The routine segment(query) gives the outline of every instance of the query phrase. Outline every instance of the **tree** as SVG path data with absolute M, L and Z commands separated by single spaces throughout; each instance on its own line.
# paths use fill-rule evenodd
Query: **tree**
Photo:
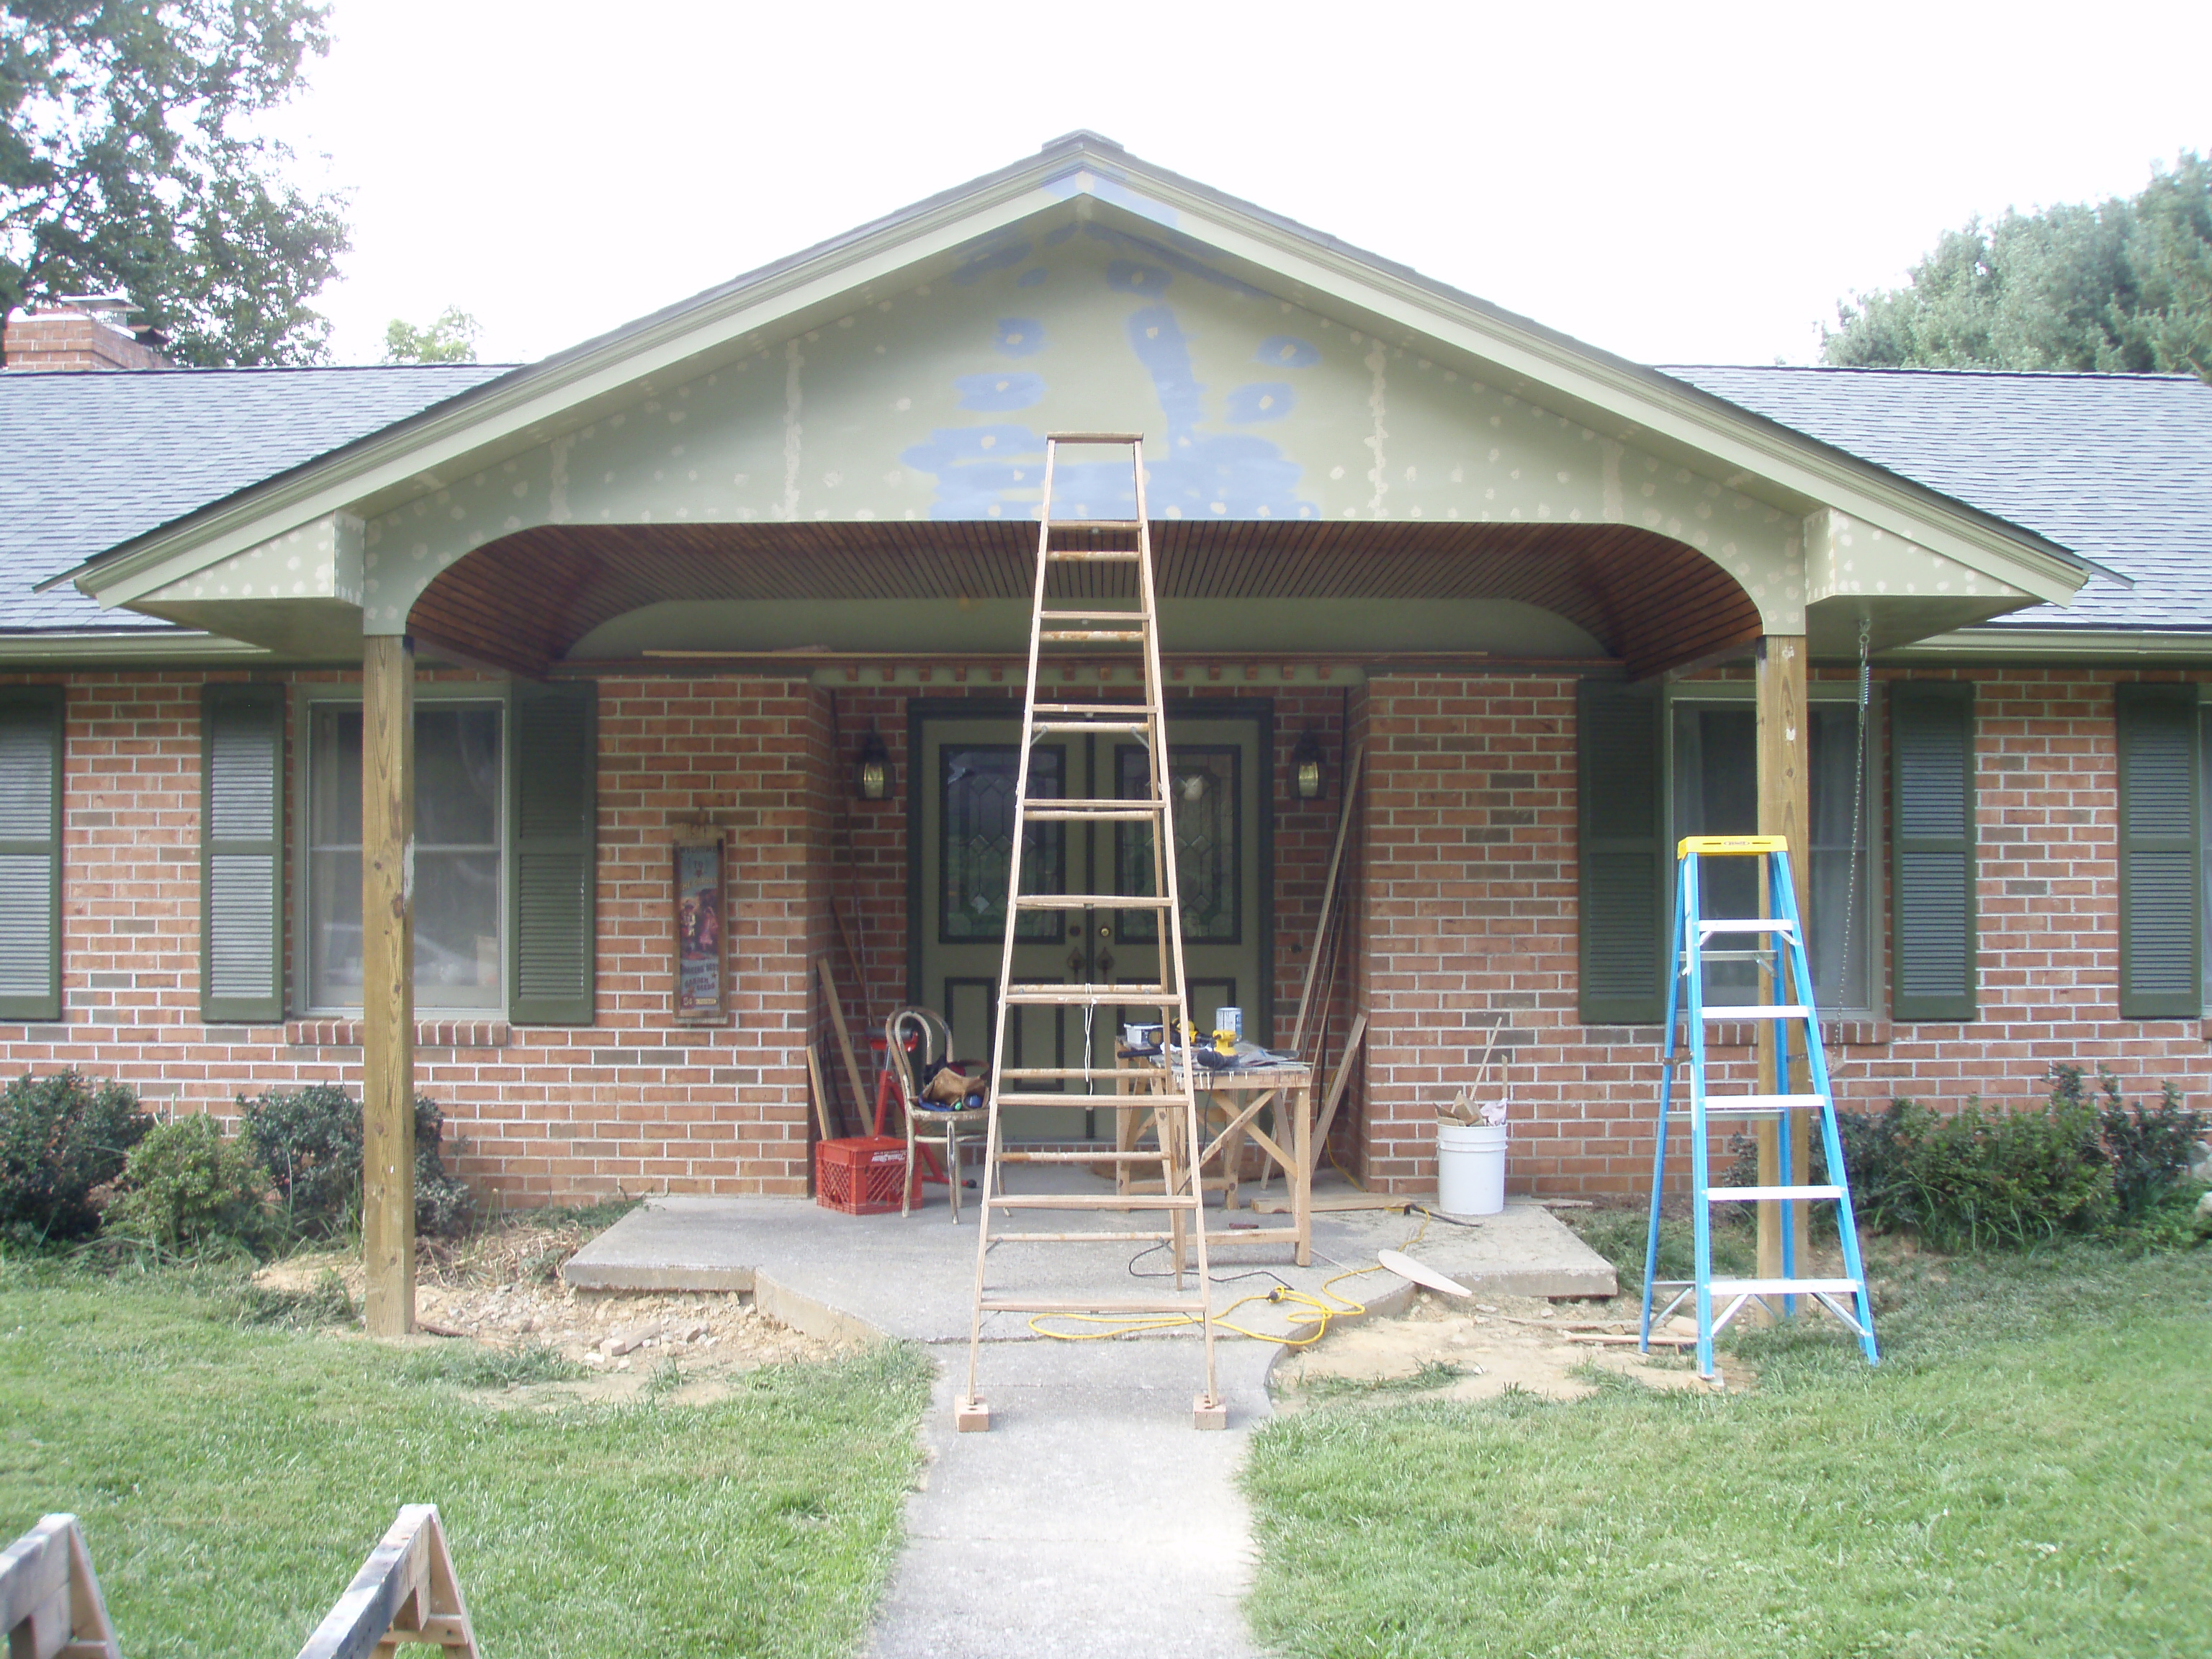
M 482 331 L 475 318 L 456 307 L 447 307 L 428 327 L 418 329 L 398 319 L 392 319 L 387 326 L 383 362 L 389 363 L 425 363 L 474 362 L 477 359 L 476 340 Z
M 1823 359 L 1836 365 L 2115 372 L 2192 372 L 2212 380 L 2212 161 L 2185 150 L 2172 172 L 2157 167 L 2146 190 L 2130 199 L 2057 206 L 2028 216 L 2012 210 L 1986 227 L 1978 217 L 1941 237 L 1935 250 L 1911 269 L 1908 285 L 1838 302 L 1838 329 L 1823 331 Z
M 257 119 L 301 88 L 305 60 L 327 53 L 326 8 L 310 0 L 0 0 L 0 312 L 63 295 L 121 290 L 175 360 L 198 365 L 300 363 L 325 358 L 329 325 L 309 305 L 349 246 L 337 195 L 307 196 L 283 175 L 289 149 L 256 130 Z

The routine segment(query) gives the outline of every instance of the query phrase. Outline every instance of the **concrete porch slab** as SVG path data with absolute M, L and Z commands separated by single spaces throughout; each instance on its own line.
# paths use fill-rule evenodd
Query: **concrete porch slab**
M 884 1336 L 928 1343 L 963 1342 L 969 1335 L 976 1234 L 973 1208 L 953 1226 L 941 1196 L 913 1215 L 847 1216 L 801 1199 L 671 1197 L 650 1199 L 574 1255 L 562 1272 L 571 1287 L 589 1291 L 751 1291 L 763 1311 L 811 1334 L 840 1340 Z M 1218 1307 L 1246 1293 L 1264 1293 L 1274 1283 L 1316 1295 L 1347 1271 L 1374 1268 L 1378 1249 L 1399 1248 L 1480 1291 L 1554 1297 L 1611 1296 L 1617 1285 L 1612 1267 L 1538 1203 L 1514 1202 L 1500 1215 L 1455 1220 L 1388 1210 L 1322 1210 L 1314 1216 L 1314 1266 L 1297 1268 L 1289 1245 L 1238 1245 L 1236 1229 L 1252 1223 L 1248 1211 L 1208 1212 Z M 1168 1266 L 1165 1251 L 1103 1242 L 1097 1245 L 995 1245 L 991 1255 L 990 1283 L 1053 1295 L 1140 1295 Z M 1412 1290 L 1407 1281 L 1382 1270 L 1336 1284 L 1331 1297 L 1382 1314 L 1401 1309 Z M 1276 1334 L 1291 1330 L 1283 1305 L 1255 1302 L 1239 1312 L 1239 1322 Z M 984 1325 L 987 1340 L 1035 1340 L 1025 1316 L 994 1314 Z M 1068 1231 L 1127 1227 L 1124 1217 L 1092 1213 L 1055 1216 L 1051 1224 Z

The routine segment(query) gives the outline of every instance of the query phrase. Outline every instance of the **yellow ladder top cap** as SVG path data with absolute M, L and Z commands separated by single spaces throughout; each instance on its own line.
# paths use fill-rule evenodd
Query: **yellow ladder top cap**
M 1681 839 L 1678 844 L 1678 859 L 1693 854 L 1703 855 L 1747 855 L 1788 852 L 1787 837 L 1777 836 L 1691 836 Z

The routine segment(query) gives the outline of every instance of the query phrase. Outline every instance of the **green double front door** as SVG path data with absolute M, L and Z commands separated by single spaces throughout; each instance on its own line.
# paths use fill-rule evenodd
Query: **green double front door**
M 921 715 L 915 752 L 918 847 L 914 960 L 918 999 L 945 1013 L 959 1059 L 980 1062 L 991 1057 L 1012 841 L 1019 719 L 961 714 Z M 1169 767 L 1192 1018 L 1207 1025 L 1219 1006 L 1242 1006 L 1248 1037 L 1268 1040 L 1267 724 L 1264 707 L 1237 714 L 1169 719 Z M 1161 968 L 1158 918 L 1129 910 L 1025 911 L 1019 920 L 1013 973 L 1020 982 L 1157 983 Z M 1024 891 L 1128 895 L 1153 891 L 1149 833 L 1143 825 L 1051 823 L 1030 828 L 1023 861 Z M 1141 798 L 1148 789 L 1144 749 L 1127 734 L 1060 735 L 1038 744 L 1032 763 L 1031 796 Z M 1087 1030 L 1084 1009 L 1021 1008 L 1009 1064 L 1079 1066 L 1087 1042 L 1093 1063 L 1110 1073 L 1119 1024 L 1157 1018 L 1149 1009 L 1099 1010 Z M 1069 1086 L 1070 1107 L 1010 1109 L 1005 1130 L 1017 1139 L 1110 1138 L 1111 1115 L 1084 1106 L 1080 1082 Z

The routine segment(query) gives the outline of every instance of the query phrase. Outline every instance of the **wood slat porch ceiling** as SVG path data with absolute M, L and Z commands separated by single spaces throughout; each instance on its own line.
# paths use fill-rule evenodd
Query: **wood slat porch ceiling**
M 1027 599 L 1031 589 L 1035 523 L 982 520 L 536 526 L 487 544 L 439 574 L 413 605 L 409 626 L 425 638 L 526 675 L 542 675 L 597 625 L 658 601 L 975 598 Z M 1638 527 L 1612 525 L 1472 525 L 1455 522 L 1164 521 L 1153 526 L 1160 593 L 1182 599 L 1504 599 L 1541 606 L 1582 626 L 1638 678 L 1750 643 L 1761 632 L 1757 607 L 1734 577 L 1692 547 Z M 1113 595 L 1133 580 L 1126 566 L 1086 566 L 1095 595 Z

